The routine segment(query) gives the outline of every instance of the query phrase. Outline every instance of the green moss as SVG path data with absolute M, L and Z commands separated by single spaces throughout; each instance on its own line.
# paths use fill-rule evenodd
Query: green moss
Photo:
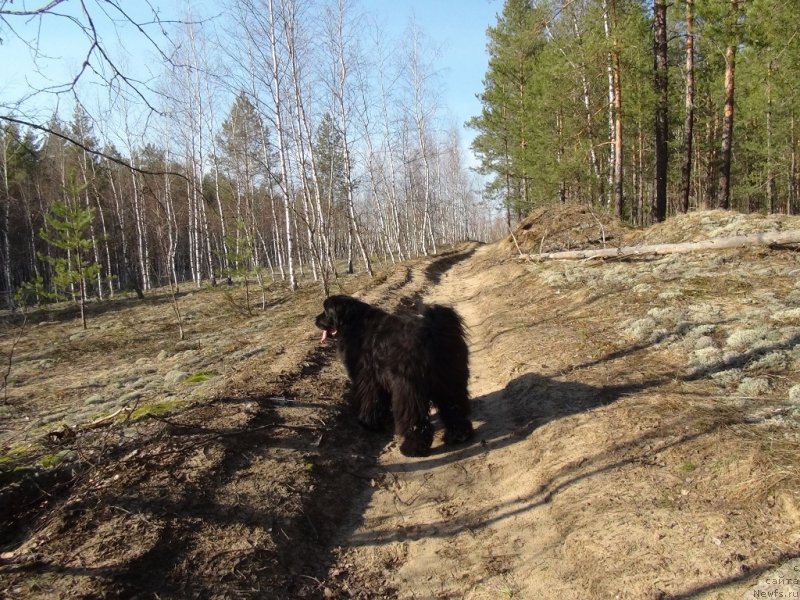
M 40 465 L 46 468 L 51 468 L 56 466 L 62 462 L 64 458 L 64 454 L 58 453 L 56 454 L 47 454 L 42 456 L 40 460 Z
M 8 456 L 11 458 L 17 458 L 25 456 L 33 450 L 33 446 L 29 444 L 23 445 L 15 446 L 8 450 Z
M 149 416 L 161 416 L 167 414 L 182 404 L 182 401 L 177 399 L 164 400 L 164 401 L 148 403 L 138 407 L 131 413 L 130 418 L 131 421 L 135 421 L 140 420 Z
M 201 371 L 194 374 L 190 375 L 184 379 L 184 383 L 200 383 L 208 380 L 212 378 L 218 374 L 212 371 Z
M 694 471 L 698 468 L 698 465 L 690 461 L 686 461 L 688 462 L 683 463 L 679 468 L 681 472 L 686 473 L 690 473 Z

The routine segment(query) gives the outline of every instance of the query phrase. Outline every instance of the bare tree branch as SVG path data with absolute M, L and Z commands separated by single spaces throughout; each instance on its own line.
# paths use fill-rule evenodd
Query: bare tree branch
M 4 0 L 0 5 L 0 16 L 10 16 L 14 17 L 31 16 L 39 16 L 51 12 L 54 7 L 66 1 L 67 0 L 54 0 L 37 9 L 25 10 L 10 10 L 5 7 L 13 3 L 8 0 Z
M 111 55 L 102 34 L 102 22 L 111 23 L 115 29 L 125 26 L 133 27 L 136 33 L 144 38 L 165 64 L 170 64 L 172 60 L 165 46 L 169 44 L 167 25 L 182 23 L 184 21 L 162 19 L 158 9 L 149 2 L 145 3 L 151 15 L 138 20 L 116 0 L 80 0 L 70 4 L 63 0 L 50 0 L 37 8 L 14 10 L 12 0 L 0 0 L 0 31 L 7 32 L 5 37 L 13 37 L 28 48 L 36 61 L 43 58 L 53 60 L 58 58 L 43 55 L 40 47 L 44 34 L 44 23 L 59 20 L 65 26 L 84 35 L 87 45 L 76 73 L 65 81 L 42 85 L 29 84 L 30 91 L 15 100 L 5 99 L 5 106 L 22 106 L 40 94 L 51 94 L 57 96 L 70 93 L 75 94 L 80 81 L 92 73 L 115 94 L 130 93 L 151 112 L 158 113 L 152 97 L 161 95 L 146 82 L 125 71 Z M 32 36 L 26 36 L 22 27 L 35 19 Z M 38 75 L 47 82 L 46 69 L 38 69 Z M 164 39 L 160 41 L 154 31 L 159 31 Z

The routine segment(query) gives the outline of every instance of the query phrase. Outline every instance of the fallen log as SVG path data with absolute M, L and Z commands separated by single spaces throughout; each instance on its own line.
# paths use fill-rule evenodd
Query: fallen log
M 520 258 L 528 260 L 542 261 L 547 260 L 575 260 L 601 258 L 618 258 L 651 255 L 661 255 L 701 251 L 718 250 L 753 246 L 778 245 L 800 243 L 800 229 L 778 232 L 769 232 L 740 236 L 717 238 L 696 242 L 691 242 L 634 246 L 588 250 L 580 250 L 533 254 L 521 254 Z

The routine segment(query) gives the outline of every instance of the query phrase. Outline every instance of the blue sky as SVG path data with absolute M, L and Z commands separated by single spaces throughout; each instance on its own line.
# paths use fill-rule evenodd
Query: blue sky
M 486 29 L 496 23 L 496 14 L 502 11 L 503 0 L 364 0 L 363 7 L 384 19 L 384 25 L 397 36 L 402 32 L 412 17 L 431 42 L 440 49 L 439 74 L 442 86 L 444 104 L 452 114 L 455 123 L 462 126 L 467 119 L 480 113 L 481 106 L 475 95 L 483 90 L 482 81 L 487 69 L 486 38 Z M 465 143 L 474 136 L 471 132 L 464 130 Z
M 480 104 L 475 96 L 482 91 L 482 81 L 487 65 L 485 29 L 496 22 L 496 14 L 502 10 L 502 0 L 361 0 L 360 5 L 364 11 L 374 14 L 390 36 L 401 36 L 412 18 L 431 45 L 439 49 L 436 67 L 442 94 L 441 103 L 450 122 L 462 127 L 464 145 L 468 146 L 473 134 L 462 126 L 465 121 L 480 112 Z M 52 83 L 63 83 L 80 65 L 87 47 L 86 39 L 63 21 L 41 28 L 40 50 L 45 56 L 39 60 L 40 70 L 49 75 Z M 5 74 L 0 80 L 0 102 L 20 97 L 28 85 L 41 86 L 44 81 L 36 74 L 31 51 L 6 31 L 0 31 L 3 43 L 0 47 L 0 64 L 4 65 Z M 137 33 L 129 28 L 116 35 L 105 35 L 105 42 L 127 47 L 135 55 Z M 37 34 L 36 23 L 32 22 L 22 31 L 29 40 Z M 134 14 L 137 10 L 137 2 L 125 2 L 123 6 Z M 47 111 L 33 116 L 46 119 L 50 110 L 49 106 Z M 62 110 L 62 117 L 68 117 L 70 110 Z M 65 6 L 77 7 L 77 3 L 73 0 Z M 168 2 L 155 2 L 156 5 L 167 6 Z M 169 15 L 171 11 L 164 9 L 161 14 Z M 197 3 L 208 8 L 207 2 Z M 187 5 L 181 4 L 180 11 Z M 126 59 L 135 62 L 136 58 Z

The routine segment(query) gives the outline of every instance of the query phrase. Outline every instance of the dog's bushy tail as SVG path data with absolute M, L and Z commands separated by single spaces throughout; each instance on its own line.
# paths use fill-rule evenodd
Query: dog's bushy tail
M 427 305 L 423 311 L 423 316 L 427 324 L 430 336 L 428 344 L 433 356 L 431 363 L 436 365 L 436 371 L 444 376 L 457 379 L 460 385 L 466 386 L 466 380 L 468 376 L 468 365 L 469 361 L 466 330 L 462 317 L 453 309 L 445 305 Z
M 435 333 L 446 338 L 454 338 L 462 340 L 466 340 L 466 334 L 463 320 L 459 314 L 453 309 L 442 305 L 434 304 L 425 306 L 422 312 L 424 318 Z
M 424 308 L 423 316 L 427 323 L 430 336 L 428 344 L 432 352 L 429 358 L 430 364 L 430 382 L 431 400 L 436 407 L 446 430 L 445 435 L 445 443 L 459 443 L 470 439 L 473 434 L 473 427 L 468 417 L 470 410 L 468 391 L 469 367 L 469 355 L 465 325 L 460 315 L 452 308 L 440 305 L 431 305 Z

